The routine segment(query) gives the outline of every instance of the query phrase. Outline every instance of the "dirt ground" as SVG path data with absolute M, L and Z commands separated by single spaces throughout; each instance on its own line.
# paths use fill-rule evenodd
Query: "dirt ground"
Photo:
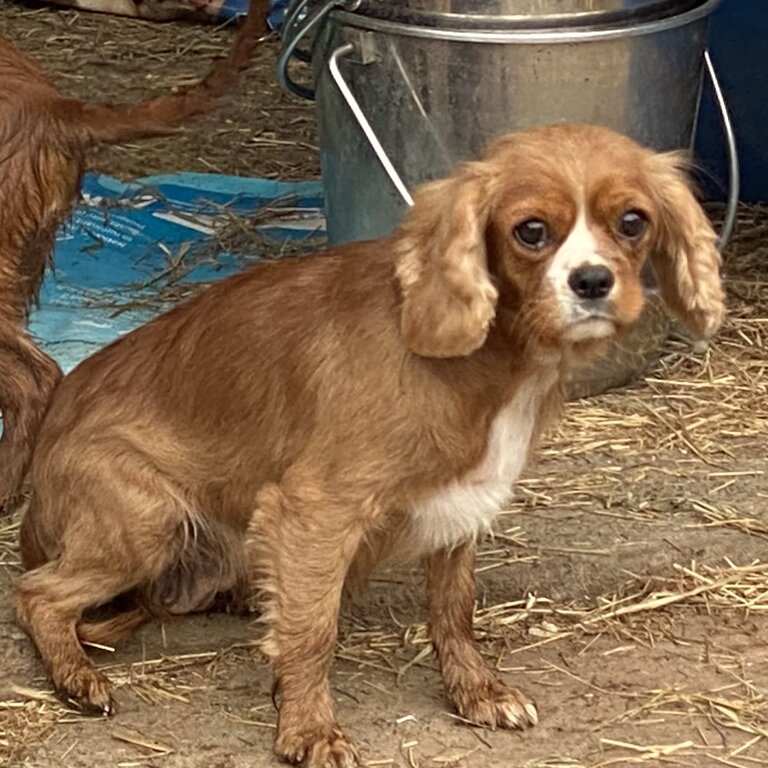
M 382 573 L 365 596 L 345 608 L 333 680 L 340 718 L 360 747 L 365 765 L 404 768 L 591 768 L 634 765 L 748 768 L 768 764 L 768 388 L 765 346 L 768 318 L 768 210 L 745 208 L 727 255 L 730 318 L 712 345 L 698 350 L 673 337 L 667 344 L 658 365 L 630 388 L 570 404 L 564 423 L 547 441 L 479 561 L 477 625 L 484 652 L 505 679 L 528 691 L 538 703 L 542 723 L 526 733 L 486 732 L 461 723 L 447 705 L 426 639 L 420 573 Z M 110 720 L 84 718 L 56 703 L 29 641 L 12 621 L 9 584 L 19 571 L 15 517 L 0 519 L 0 764 L 11 766 L 150 766 L 158 768 L 237 768 L 275 765 L 270 749 L 275 722 L 268 671 L 253 645 L 259 626 L 247 618 L 213 614 L 147 627 L 115 651 L 94 651 L 95 658 L 117 683 L 120 713 Z M 89 98 L 130 99 L 196 78 L 232 38 L 229 30 L 179 25 L 159 25 L 0 1 L 0 33 L 41 58 L 68 92 Z M 273 77 L 276 43 L 266 42 L 238 95 L 180 136 L 102 151 L 91 167 L 126 178 L 179 169 L 290 178 L 318 175 L 312 108 L 281 94 Z

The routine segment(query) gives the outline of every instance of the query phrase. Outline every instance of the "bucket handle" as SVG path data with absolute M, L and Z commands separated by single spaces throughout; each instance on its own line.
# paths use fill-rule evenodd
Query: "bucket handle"
M 284 18 L 280 31 L 280 36 L 284 46 L 287 40 L 291 37 L 294 31 L 302 17 L 303 12 L 305 11 L 308 0 L 293 0 L 287 9 Z M 292 56 L 298 60 L 307 63 L 311 62 L 311 54 L 296 47 L 292 52 Z
M 709 50 L 706 50 L 704 56 L 707 71 L 713 90 L 719 113 L 727 150 L 729 183 L 725 216 L 722 224 L 717 243 L 718 249 L 722 250 L 727 243 L 732 233 L 736 219 L 740 187 L 740 172 L 738 154 L 734 130 L 723 92 L 713 64 Z
M 362 0 L 326 0 L 317 5 L 315 9 L 303 15 L 306 10 L 309 0 L 296 0 L 288 10 L 283 24 L 282 35 L 283 43 L 277 62 L 277 78 L 282 87 L 287 91 L 301 98 L 314 101 L 315 93 L 313 89 L 295 82 L 291 77 L 288 71 L 290 60 L 295 58 L 306 63 L 311 61 L 311 56 L 297 47 L 299 42 L 322 23 L 325 18 L 334 8 L 342 6 L 349 11 L 355 11 L 361 4 Z
M 366 117 L 363 110 L 349 87 L 339 68 L 338 60 L 350 54 L 356 49 L 352 43 L 347 43 L 334 50 L 329 59 L 328 66 L 332 77 L 366 137 L 383 168 L 401 196 L 409 206 L 413 206 L 413 198 L 394 166 Z
M 367 139 L 383 168 L 399 193 L 408 206 L 413 206 L 413 198 L 379 140 L 339 68 L 339 60 L 354 52 L 355 46 L 350 42 L 335 49 L 329 58 L 328 66 L 333 79 Z M 729 187 L 725 217 L 718 237 L 717 246 L 722 251 L 732 232 L 736 217 L 739 194 L 739 163 L 734 131 L 723 93 L 708 50 L 704 54 L 707 72 L 713 87 L 725 136 L 729 166 Z

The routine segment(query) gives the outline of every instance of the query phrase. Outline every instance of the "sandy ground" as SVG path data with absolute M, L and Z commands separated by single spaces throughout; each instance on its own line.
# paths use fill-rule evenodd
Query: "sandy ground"
M 665 346 L 660 365 L 628 389 L 571 404 L 563 425 L 548 441 L 521 484 L 516 501 L 500 520 L 498 536 L 484 544 L 479 566 L 477 624 L 483 650 L 503 678 L 531 693 L 540 707 L 541 725 L 525 733 L 485 732 L 459 722 L 446 703 L 425 635 L 420 573 L 382 573 L 365 596 L 345 608 L 333 681 L 340 719 L 358 743 L 365 765 L 430 768 L 444 766 L 546 768 L 638 765 L 748 768 L 768 764 L 768 564 L 768 386 L 765 342 L 768 319 L 768 250 L 761 241 L 768 228 L 766 210 L 745 209 L 727 259 L 731 315 L 724 331 L 707 350 L 695 352 L 674 338 Z M 110 720 L 86 719 L 56 703 L 29 641 L 12 621 L 9 584 L 18 572 L 16 517 L 0 519 L 0 762 L 10 766 L 155 766 L 159 768 L 255 768 L 276 764 L 269 748 L 275 722 L 268 671 L 254 646 L 259 630 L 253 619 L 213 614 L 147 627 L 114 652 L 93 652 L 118 685 L 119 714 Z M 147 23 L 0 2 L 0 32 L 43 60 L 70 94 L 92 98 L 131 99 L 195 78 L 232 37 L 228 30 Z M 281 95 L 273 77 L 276 44 L 266 43 L 238 95 L 178 137 L 105 150 L 94 157 L 92 168 L 126 177 L 180 169 L 298 178 L 318 175 L 312 107 Z

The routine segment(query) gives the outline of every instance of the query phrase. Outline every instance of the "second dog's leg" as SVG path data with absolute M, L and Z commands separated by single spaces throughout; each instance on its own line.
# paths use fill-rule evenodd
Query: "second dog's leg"
M 23 331 L 12 328 L 0 330 L 0 407 L 3 417 L 3 433 L 0 442 L 0 506 L 12 501 L 18 494 L 31 457 L 36 438 L 51 397 L 61 377 L 61 372 L 54 361 L 34 346 Z
M 329 499 L 315 489 L 295 492 L 270 486 L 260 494 L 258 511 L 250 525 L 247 546 L 257 578 L 267 600 L 264 613 L 268 626 L 263 648 L 273 663 L 274 689 L 279 701 L 278 726 L 274 745 L 276 753 L 282 758 L 309 768 L 351 768 L 359 764 L 356 749 L 337 723 L 328 677 L 335 645 L 340 602 L 345 577 L 363 536 L 365 512 L 358 506 Z
M 427 557 L 425 562 L 430 613 L 430 632 L 448 694 L 461 715 L 472 722 L 490 727 L 520 728 L 535 724 L 538 718 L 534 703 L 528 696 L 500 682 L 477 649 L 472 626 L 475 591 L 475 549 L 473 544 L 466 543 L 450 551 L 442 550 Z

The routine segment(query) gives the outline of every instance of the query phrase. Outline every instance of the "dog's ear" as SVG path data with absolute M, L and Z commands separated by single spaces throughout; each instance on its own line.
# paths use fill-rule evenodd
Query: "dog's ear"
M 423 356 L 444 358 L 469 355 L 484 343 L 495 312 L 497 293 L 488 274 L 486 251 L 486 229 L 489 205 L 489 184 L 480 164 L 467 164 L 455 177 L 425 185 L 416 194 L 414 205 L 396 235 L 397 273 L 402 292 L 401 330 L 410 349 Z
M 662 297 L 673 314 L 694 334 L 706 338 L 714 334 L 721 324 L 725 313 L 724 294 L 720 273 L 721 258 L 716 245 L 717 237 L 704 211 L 694 196 L 687 172 L 685 159 L 679 153 L 665 153 L 651 157 L 651 193 L 657 204 L 660 217 L 651 256 L 651 262 L 658 281 Z

